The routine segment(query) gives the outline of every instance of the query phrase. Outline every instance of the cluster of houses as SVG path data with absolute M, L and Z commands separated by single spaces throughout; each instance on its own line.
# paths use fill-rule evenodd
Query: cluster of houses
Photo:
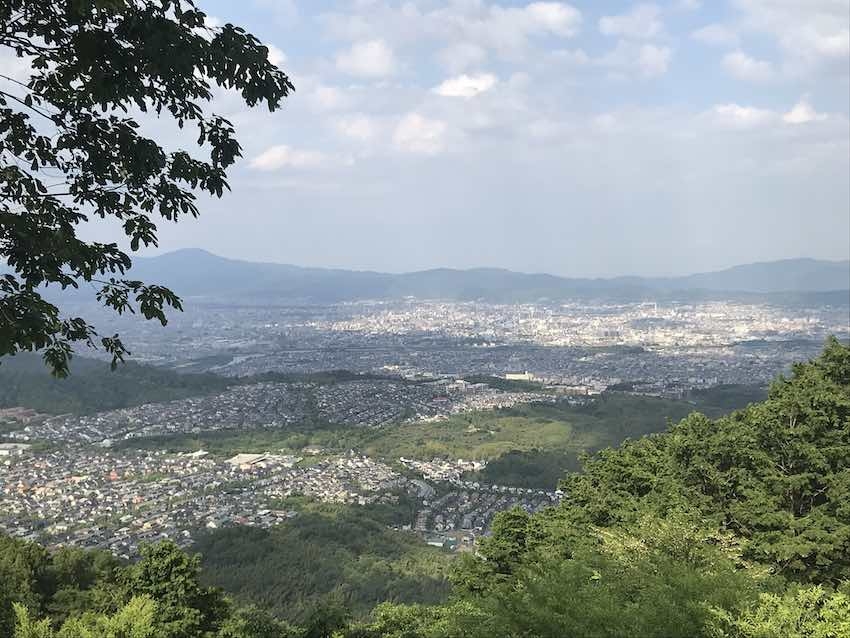
M 234 386 L 220 393 L 103 412 L 87 416 L 63 415 L 32 422 L 8 435 L 15 439 L 69 442 L 87 444 L 96 444 L 137 437 L 148 437 L 205 432 L 226 429 L 246 429 L 256 427 L 284 427 L 304 420 L 308 416 L 309 406 L 307 384 L 258 383 Z
M 103 412 L 87 416 L 66 415 L 22 421 L 8 436 L 17 441 L 45 441 L 108 446 L 120 440 L 193 434 L 223 430 L 244 430 L 260 428 L 286 428 L 309 420 L 356 427 L 378 427 L 399 421 L 438 417 L 467 410 L 509 406 L 517 403 L 551 399 L 546 395 L 535 393 L 515 393 L 499 391 L 482 385 L 447 380 L 429 383 L 410 383 L 379 379 L 350 381 L 324 385 L 311 383 L 257 383 L 234 386 L 220 393 Z
M 486 460 L 472 461 L 461 459 L 436 459 L 425 461 L 402 457 L 398 460 L 402 465 L 420 474 L 427 480 L 438 482 L 458 482 L 465 473 L 482 471 L 486 466 Z
M 459 471 L 476 467 L 470 463 L 404 461 L 406 466 L 424 478 L 406 477 L 384 462 L 352 453 L 334 456 L 314 456 L 306 458 L 270 453 L 242 453 L 223 460 L 202 451 L 189 453 L 137 452 L 74 447 L 48 451 L 32 451 L 23 446 L 16 447 L 15 455 L 0 459 L 0 531 L 51 545 L 67 545 L 104 549 L 124 558 L 136 555 L 141 544 L 168 538 L 188 547 L 200 532 L 235 525 L 270 527 L 298 514 L 286 505 L 287 496 L 302 496 L 321 501 L 360 505 L 391 500 L 403 491 L 420 500 L 423 509 L 409 526 L 427 535 L 458 530 L 471 534 L 485 533 L 496 512 L 516 506 L 533 511 L 557 501 L 556 494 L 510 487 L 480 485 L 459 479 Z
M 417 514 L 414 529 L 438 544 L 453 546 L 457 543 L 470 544 L 475 538 L 488 532 L 493 519 L 497 513 L 518 507 L 532 513 L 557 504 L 562 496 L 560 492 L 529 489 L 509 486 L 484 485 L 466 481 L 459 481 L 453 487 L 455 488 L 432 501 L 426 501 L 423 508 Z
M 387 466 L 367 458 L 350 455 L 326 459 L 301 467 L 298 457 L 270 454 L 240 454 L 223 461 L 204 453 L 170 454 L 163 452 L 133 453 L 91 449 L 67 449 L 53 452 L 23 453 L 0 464 L 0 529 L 14 535 L 53 544 L 62 544 L 107 549 L 120 556 L 134 556 L 140 544 L 168 537 L 183 545 L 189 545 L 198 531 L 233 525 L 273 526 L 293 516 L 295 512 L 269 507 L 277 498 L 301 493 L 319 500 L 352 503 L 369 503 L 388 491 L 403 486 L 405 479 Z
M 170 538 L 183 545 L 191 544 L 193 533 L 204 528 L 215 528 L 231 524 L 274 525 L 292 514 L 269 510 L 251 488 L 251 482 L 286 468 L 288 459 L 269 456 L 264 464 L 255 464 L 247 482 L 244 466 L 210 459 L 201 454 L 174 455 L 161 452 L 119 454 L 108 451 L 67 449 L 58 451 L 23 454 L 0 465 L 0 528 L 13 535 L 44 542 L 106 549 L 120 556 L 134 556 L 140 543 Z
M 367 457 L 350 454 L 328 458 L 306 466 L 295 469 L 286 475 L 285 479 L 272 483 L 266 491 L 269 496 L 283 498 L 296 495 L 302 495 L 326 502 L 351 503 L 362 505 L 375 502 L 388 492 L 404 488 L 407 480 L 386 464 Z

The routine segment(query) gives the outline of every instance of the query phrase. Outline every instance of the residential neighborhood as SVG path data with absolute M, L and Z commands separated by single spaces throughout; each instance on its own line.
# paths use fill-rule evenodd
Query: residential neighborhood
M 266 382 L 236 385 L 218 394 L 194 397 L 163 403 L 153 403 L 86 416 L 72 415 L 29 417 L 17 422 L 20 427 L 10 427 L 9 438 L 23 442 L 35 440 L 86 445 L 96 444 L 107 447 L 122 440 L 228 430 L 285 429 L 296 424 L 321 423 L 359 427 L 381 427 L 402 420 L 439 419 L 458 412 L 508 407 L 518 404 L 553 400 L 551 395 L 538 392 L 506 392 L 480 384 L 468 384 L 448 379 L 419 383 L 379 379 L 364 381 L 350 381 L 323 385 L 315 383 L 274 383 Z
M 123 557 L 137 556 L 140 544 L 168 538 L 187 548 L 200 531 L 236 525 L 271 527 L 299 514 L 286 504 L 289 497 L 302 496 L 325 502 L 365 505 L 378 502 L 392 503 L 403 493 L 421 503 L 417 513 L 404 526 L 432 539 L 436 534 L 449 539 L 451 532 L 460 531 L 470 538 L 486 533 L 495 513 L 518 505 L 531 513 L 557 501 L 556 493 L 464 482 L 455 473 L 435 471 L 442 463 L 414 464 L 422 473 L 422 478 L 410 478 L 382 462 L 352 453 L 315 459 L 267 453 L 244 453 L 220 460 L 203 451 L 182 454 L 81 449 L 40 452 L 18 447 L 14 456 L 0 457 L 0 531 L 51 545 L 65 545 L 104 549 Z

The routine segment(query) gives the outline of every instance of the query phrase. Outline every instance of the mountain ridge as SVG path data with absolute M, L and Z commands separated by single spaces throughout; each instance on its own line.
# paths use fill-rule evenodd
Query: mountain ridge
M 181 296 L 242 298 L 255 296 L 312 301 L 346 301 L 368 299 L 398 299 L 406 297 L 463 300 L 522 301 L 595 297 L 631 299 L 664 294 L 702 293 L 781 294 L 829 294 L 840 300 L 838 292 L 850 290 L 850 261 L 832 261 L 803 258 L 740 265 L 717 271 L 674 277 L 623 276 L 610 278 L 572 278 L 543 273 L 527 273 L 488 267 L 466 269 L 438 268 L 396 274 L 367 270 L 309 267 L 281 263 L 244 261 L 222 257 L 201 249 L 183 249 L 153 257 L 135 257 L 131 276 L 170 286 Z
M 761 267 L 772 267 L 786 265 L 796 266 L 805 265 L 835 266 L 847 269 L 846 276 L 848 285 L 850 285 L 850 259 L 831 260 L 808 257 L 798 257 L 750 262 L 704 272 L 665 276 L 617 275 L 606 277 L 575 277 L 538 271 L 523 271 L 495 266 L 474 266 L 467 268 L 456 268 L 443 266 L 393 273 L 370 269 L 363 269 L 316 266 L 303 266 L 286 262 L 256 261 L 222 256 L 205 249 L 196 247 L 177 249 L 153 256 L 134 256 L 134 260 L 152 261 L 178 257 L 197 257 L 226 262 L 288 268 L 307 271 L 338 272 L 381 275 L 396 277 L 427 273 L 505 273 L 529 276 L 542 276 L 562 280 L 600 282 L 609 281 L 657 281 L 680 280 L 707 275 L 713 275 L 746 269 Z
M 299 266 L 285 263 L 247 261 L 219 256 L 200 248 L 188 248 L 149 257 L 135 256 L 128 277 L 167 286 L 181 297 L 223 302 L 293 302 L 320 303 L 365 300 L 389 300 L 407 298 L 505 302 L 530 302 L 542 300 L 597 299 L 610 301 L 699 300 L 726 299 L 850 305 L 850 260 L 826 260 L 798 258 L 738 265 L 716 271 L 669 277 L 646 277 L 627 275 L 608 278 L 573 278 L 544 273 L 529 273 L 491 267 L 459 269 L 445 267 L 402 273 Z M 0 273 L 10 272 L 6 264 L 0 264 Z M 82 293 L 69 290 L 67 294 L 77 295 Z

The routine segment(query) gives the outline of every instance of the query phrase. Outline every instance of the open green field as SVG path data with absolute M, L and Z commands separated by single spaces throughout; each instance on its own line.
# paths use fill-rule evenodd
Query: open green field
M 397 458 L 401 456 L 413 458 L 428 459 L 438 457 L 476 459 L 491 459 L 513 449 L 558 449 L 578 452 L 594 445 L 599 439 L 597 434 L 587 430 L 576 428 L 575 420 L 562 418 L 556 419 L 540 416 L 524 416 L 495 412 L 491 413 L 470 413 L 452 417 L 446 421 L 416 424 L 404 424 L 383 430 L 364 440 L 362 449 L 371 456 Z
M 712 417 L 763 398 L 764 390 L 758 387 L 735 386 L 694 393 L 689 401 L 607 392 L 586 405 L 571 405 L 564 400 L 555 404 L 528 404 L 502 410 L 463 413 L 443 421 L 401 424 L 376 430 L 347 427 L 322 423 L 304 423 L 285 430 L 279 429 L 234 430 L 136 440 L 120 443 L 122 447 L 184 451 L 204 449 L 218 456 L 230 456 L 240 452 L 279 451 L 296 453 L 308 446 L 320 446 L 330 454 L 351 450 L 390 461 L 403 457 L 427 460 L 435 458 L 458 458 L 491 461 L 486 469 L 475 477 L 482 481 L 526 487 L 553 488 L 565 472 L 580 470 L 582 455 L 651 433 L 661 432 L 693 411 L 701 411 Z
M 540 450 L 564 452 L 576 455 L 584 451 L 617 444 L 628 438 L 636 438 L 645 434 L 663 431 L 670 422 L 677 422 L 696 409 L 714 415 L 719 410 L 708 402 L 704 403 L 612 393 L 602 395 L 588 405 L 576 406 L 563 402 L 552 404 L 530 404 L 489 412 L 476 412 L 453 416 L 446 421 L 400 425 L 378 431 L 362 440 L 362 449 L 372 455 L 386 457 L 404 456 L 418 458 L 448 457 L 452 458 L 491 459 L 513 450 Z M 743 398 L 738 407 L 744 407 L 749 401 Z
M 401 456 L 429 459 L 434 457 L 491 459 L 513 450 L 542 450 L 567 452 L 574 456 L 583 451 L 616 444 L 627 438 L 635 438 L 647 433 L 663 431 L 669 422 L 675 422 L 697 409 L 712 415 L 719 410 L 711 404 L 718 398 L 708 394 L 704 402 L 691 402 L 616 393 L 602 395 L 588 405 L 574 406 L 564 401 L 554 404 L 529 404 L 501 410 L 460 414 L 443 421 L 405 424 L 379 429 L 358 429 L 319 423 L 300 424 L 288 429 L 260 429 L 244 431 L 225 431 L 163 437 L 124 442 L 125 447 L 187 451 L 202 449 L 222 455 L 251 450 L 278 450 L 297 451 L 309 445 L 318 445 L 332 451 L 355 450 L 383 458 L 396 459 Z M 748 403 L 749 393 L 740 392 L 735 395 L 739 408 Z M 723 395 L 723 402 L 728 404 L 728 397 Z

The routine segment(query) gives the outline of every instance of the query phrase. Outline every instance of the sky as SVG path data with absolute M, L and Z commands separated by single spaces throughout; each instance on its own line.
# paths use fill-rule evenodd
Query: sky
M 653 3 L 448 0 L 393 2 L 386 0 L 197 0 L 212 24 L 241 24 L 270 47 L 270 57 L 290 75 L 297 89 L 280 112 L 246 108 L 233 96 L 221 90 L 211 108 L 234 121 L 245 157 L 230 174 L 233 191 L 220 200 L 203 199 L 201 219 L 162 227 L 160 252 L 195 246 L 232 258 L 396 272 L 430 268 L 491 266 L 569 276 L 670 275 L 712 270 L 737 264 L 803 256 L 831 259 L 850 258 L 850 0 L 666 0 Z

